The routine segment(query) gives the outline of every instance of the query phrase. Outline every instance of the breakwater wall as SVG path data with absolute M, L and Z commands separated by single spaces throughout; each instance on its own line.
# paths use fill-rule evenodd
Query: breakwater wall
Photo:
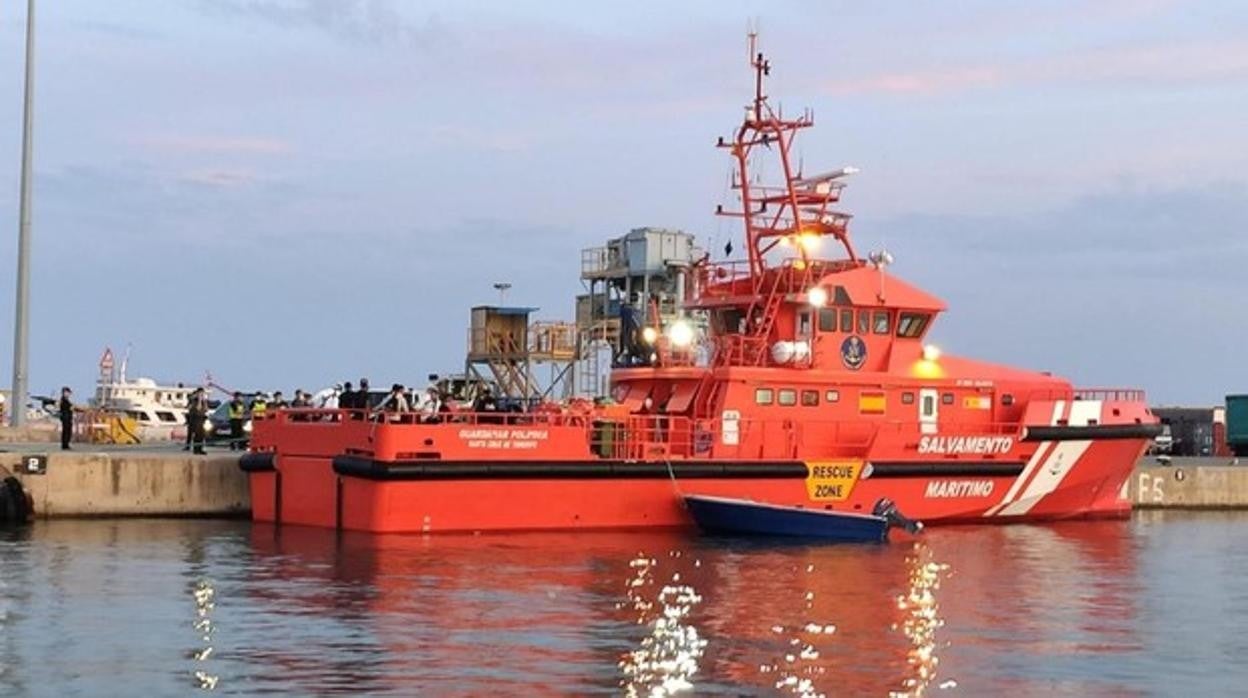
M 1248 509 L 1248 465 L 1225 465 L 1226 459 L 1218 459 L 1216 465 L 1200 462 L 1214 459 L 1177 460 L 1170 465 L 1139 465 L 1129 481 L 1130 497 L 1136 509 Z
M 238 456 L 225 455 L 204 457 L 185 454 L 154 454 L 114 451 L 110 452 L 32 454 L 0 453 L 0 466 L 13 474 L 31 499 L 35 518 L 129 516 L 247 516 L 251 510 L 248 477 L 238 469 Z

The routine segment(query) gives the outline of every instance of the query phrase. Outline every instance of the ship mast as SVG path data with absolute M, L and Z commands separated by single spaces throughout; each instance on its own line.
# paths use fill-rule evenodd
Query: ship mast
M 757 33 L 748 34 L 750 62 L 755 74 L 755 92 L 752 104 L 746 107 L 745 117 L 732 142 L 719 138 L 718 146 L 729 150 L 736 164 L 731 188 L 739 191 L 741 211 L 725 211 L 721 205 L 717 214 L 744 219 L 751 275 L 761 282 L 768 265 L 765 257 L 779 246 L 790 246 L 797 252 L 794 262 L 804 268 L 809 266 L 825 237 L 831 237 L 841 244 L 849 264 L 857 266 L 859 262 L 848 236 L 849 215 L 832 209 L 845 185 L 844 178 L 857 170 L 849 167 L 808 177 L 794 171 L 792 149 L 798 131 L 813 126 L 813 113 L 807 109 L 797 119 L 786 119 L 771 107 L 764 91 L 764 82 L 770 71 L 770 62 L 756 49 Z M 767 185 L 751 179 L 752 157 L 760 146 L 778 161 L 783 183 Z

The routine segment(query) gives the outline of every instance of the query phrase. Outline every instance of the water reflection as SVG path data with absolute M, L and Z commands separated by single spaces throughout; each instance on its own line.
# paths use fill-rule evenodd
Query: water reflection
M 198 664 L 193 673 L 196 688 L 211 691 L 217 687 L 219 677 L 208 673 L 206 662 L 213 652 L 212 637 L 214 630 L 211 615 L 214 605 L 215 590 L 209 581 L 199 581 L 193 590 L 196 612 L 193 628 L 202 640 L 203 646 L 192 652 L 192 659 Z
M 936 597 L 941 578 L 949 570 L 949 566 L 934 562 L 929 547 L 922 542 L 914 544 L 914 555 L 907 559 L 909 570 L 909 587 L 906 593 L 897 597 L 897 607 L 905 615 L 899 627 L 912 646 L 906 656 L 912 673 L 903 682 L 904 690 L 889 693 L 894 698 L 913 698 L 923 696 L 935 677 L 940 660 L 937 649 L 936 631 L 945 624 L 940 615 L 940 607 Z M 956 680 L 941 683 L 941 688 L 956 687 Z M 894 630 L 899 628 L 895 623 Z
M 672 573 L 670 583 L 664 583 L 652 602 L 651 591 L 655 586 L 656 559 L 640 554 L 628 563 L 636 574 L 625 584 L 629 607 L 638 613 L 637 623 L 648 627 L 650 631 L 641 641 L 638 648 L 629 652 L 620 665 L 624 678 L 622 685 L 625 695 L 631 698 L 642 695 L 660 698 L 693 688 L 693 679 L 699 668 L 698 662 L 708 642 L 699 637 L 697 628 L 687 622 L 690 611 L 703 600 L 692 586 L 680 583 L 680 572 Z M 674 550 L 669 557 L 678 558 L 680 553 Z
M 59 522 L 34 526 L 22 539 L 0 536 L 0 694 L 61 696 L 117 693 L 119 685 L 160 696 L 187 693 L 187 678 L 219 694 L 516 695 L 945 695 L 1120 695 L 1140 692 L 1226 694 L 1248 676 L 1239 659 L 1245 642 L 1225 619 L 1248 615 L 1246 516 L 1205 517 L 1136 521 L 930 530 L 921 545 L 853 546 L 775 545 L 665 533 L 541 534 L 501 536 L 371 536 L 230 522 Z

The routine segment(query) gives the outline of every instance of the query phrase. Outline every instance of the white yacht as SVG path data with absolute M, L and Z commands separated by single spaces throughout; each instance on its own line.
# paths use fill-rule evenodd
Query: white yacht
M 92 407 L 116 413 L 122 413 L 136 421 L 138 432 L 135 436 L 142 442 L 182 439 L 186 435 L 186 415 L 189 396 L 197 387 L 182 384 L 172 385 L 162 385 L 150 378 L 140 377 L 130 381 L 127 377 L 128 354 L 123 358 L 119 371 L 114 371 L 112 350 L 106 348 L 100 362 L 100 373 L 91 403 Z

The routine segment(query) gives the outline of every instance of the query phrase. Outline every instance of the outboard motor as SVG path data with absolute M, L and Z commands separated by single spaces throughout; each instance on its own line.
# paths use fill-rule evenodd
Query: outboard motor
M 910 519 L 900 512 L 895 503 L 890 499 L 885 497 L 878 500 L 873 507 L 872 514 L 885 519 L 889 527 L 901 528 L 914 536 L 923 530 L 923 523 Z

